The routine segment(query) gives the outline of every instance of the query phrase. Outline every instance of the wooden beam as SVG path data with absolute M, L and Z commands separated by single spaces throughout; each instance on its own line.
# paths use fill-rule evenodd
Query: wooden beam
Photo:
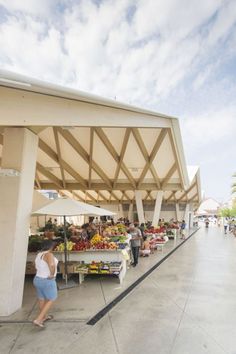
M 152 163 L 149 163 L 149 155 L 145 145 L 139 132 L 138 128 L 132 128 L 132 132 L 135 139 L 140 149 L 145 160 L 146 164 L 148 164 L 148 168 L 149 168 L 156 183 L 158 190 L 160 187 L 160 183 L 158 175 Z M 138 184 L 140 182 L 140 178 L 139 180 Z M 143 180 L 145 177 L 144 175 Z
M 165 128 L 163 128 L 160 133 L 153 148 L 151 153 L 149 157 L 149 161 L 146 164 L 142 172 L 138 182 L 138 189 L 142 183 L 144 178 L 145 178 L 147 172 L 150 167 L 150 166 L 155 158 L 165 137 L 167 133 L 167 129 Z
M 90 187 L 91 186 L 91 182 L 92 170 L 92 160 L 93 152 L 94 136 L 94 128 L 91 127 L 90 130 L 90 146 L 89 163 L 89 177 L 88 182 Z
M 124 139 L 122 145 L 121 152 L 119 158 L 119 162 L 118 162 L 114 178 L 113 186 L 114 188 L 117 182 L 121 167 L 124 157 L 125 153 L 128 143 L 131 131 L 131 129 L 130 128 L 126 128 Z
M 115 204 L 115 205 L 120 204 L 124 204 L 131 203 L 126 201 L 128 200 L 121 200 L 117 201 L 111 200 L 111 202 L 104 202 L 104 204 Z M 144 205 L 150 205 L 154 206 L 155 204 L 154 200 L 143 200 L 144 204 L 145 203 Z
M 185 185 L 181 171 L 181 169 L 179 163 L 178 157 L 177 155 L 175 146 L 174 141 L 171 130 L 170 128 L 166 129 L 168 130 L 168 134 L 171 144 L 172 151 L 175 159 L 177 168 L 181 182 L 182 189 L 183 187 L 184 189 L 184 183 Z
M 188 202 L 192 202 L 197 196 L 198 198 L 198 193 L 199 192 L 195 193 L 193 197 L 188 200 Z
M 146 191 L 147 194 L 146 195 L 144 199 L 146 201 L 150 195 L 151 191 Z
M 113 191 L 110 191 L 111 197 L 112 195 L 115 199 L 115 200 L 119 201 L 119 199 Z
M 114 159 L 119 165 L 120 159 L 118 154 L 102 129 L 103 128 L 95 128 L 96 133 Z M 134 188 L 136 187 L 136 183 L 132 175 L 129 171 L 127 167 L 125 165 L 123 161 L 121 161 L 121 169 L 124 173 L 128 179 L 131 184 L 132 184 Z
M 116 188 L 112 190 L 104 183 L 92 183 L 91 188 L 91 190 L 97 191 L 100 190 L 106 190 L 113 194 L 114 190 L 115 191 L 121 190 L 120 191 L 134 190 L 133 186 L 129 183 L 117 183 Z M 80 183 L 67 182 L 66 187 L 70 190 L 89 190 L 88 188 L 84 188 L 84 186 Z M 144 183 L 140 186 L 139 190 L 157 190 L 156 185 L 155 183 Z M 179 184 L 169 184 L 163 188 L 164 191 L 179 191 L 181 187 Z M 49 189 L 58 189 L 58 187 L 55 188 L 55 183 L 47 182 L 42 182 L 41 180 L 41 187 L 46 190 Z
M 89 166 L 90 162 L 90 157 L 88 153 L 87 152 L 72 134 L 68 131 L 61 129 L 63 128 L 58 128 L 58 130 L 63 137 L 73 148 L 88 164 Z M 112 185 L 109 178 L 108 177 L 100 167 L 94 162 L 96 161 L 91 160 L 91 164 L 92 168 L 101 178 L 106 184 L 108 187 L 112 189 Z
M 64 189 L 63 186 L 62 181 L 59 179 L 53 174 L 49 171 L 44 168 L 41 164 L 37 162 L 36 166 L 36 170 L 37 170 L 46 177 L 54 184 L 55 184 L 55 189 L 57 190 L 59 186 L 59 189 Z M 42 182 L 41 185 L 42 187 Z
M 166 184 L 167 186 L 167 184 L 172 176 L 175 172 L 177 168 L 176 163 L 174 163 L 171 168 L 170 168 L 168 172 L 164 178 L 162 183 L 161 185 L 162 189 Z
M 35 134 L 37 135 L 44 130 L 48 128 L 48 126 L 28 126 L 27 129 L 31 131 Z
M 60 162 L 64 170 L 68 172 L 74 179 L 80 183 L 85 187 L 87 187 L 87 184 L 85 180 L 65 161 L 61 158 L 59 163 L 59 158 L 58 156 L 52 148 L 46 144 L 43 140 L 39 139 L 39 148 L 45 153 L 52 159 L 57 163 L 60 165 Z
M 198 184 L 196 182 L 190 186 L 178 200 L 178 202 L 182 200 L 186 197 L 187 197 L 187 194 L 194 188 L 196 188 L 194 187 Z
M 176 192 L 171 191 L 173 192 L 170 194 L 170 196 L 166 199 L 166 203 L 167 202 L 174 196 Z
M 131 201 L 130 197 L 128 195 L 124 190 L 123 192 L 124 197 L 125 196 L 128 201 Z
M 41 189 L 41 186 L 39 177 L 37 171 L 36 171 L 35 175 L 35 179 L 37 187 L 40 189 Z
M 96 198 L 91 195 L 88 191 L 84 190 L 83 191 L 82 189 L 83 193 L 85 193 L 86 197 L 89 197 L 91 200 L 96 202 Z
M 0 145 L 3 145 L 3 136 L 4 135 L 0 134 Z
M 84 199 L 77 194 L 76 192 L 72 191 L 71 192 L 75 198 L 77 198 L 79 201 L 84 202 L 85 202 L 85 199 Z
M 39 137 L 38 146 L 44 153 L 45 153 L 53 160 L 59 164 L 59 159 L 57 153 L 48 145 L 40 138 Z
M 166 136 L 167 132 L 167 128 L 163 128 L 160 133 L 154 146 L 150 155 L 150 163 L 152 163 L 158 152 L 163 141 Z
M 64 189 L 66 184 L 65 180 L 65 176 L 64 171 L 62 164 L 61 152 L 59 140 L 57 129 L 56 127 L 53 127 L 53 131 L 56 145 L 58 160 L 60 168 L 61 174 L 63 185 Z
M 62 161 L 62 167 L 77 181 L 83 185 L 83 188 L 87 188 L 88 187 L 88 183 L 73 169 L 70 165 L 63 160 Z
M 99 195 L 104 199 L 102 200 L 108 201 L 108 200 L 105 196 L 101 191 L 99 191 Z

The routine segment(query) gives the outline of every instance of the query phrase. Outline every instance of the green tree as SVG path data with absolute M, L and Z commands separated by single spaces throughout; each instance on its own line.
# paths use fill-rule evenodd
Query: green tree
M 236 193 L 236 182 L 233 182 L 232 187 L 232 194 Z M 231 176 L 234 178 L 236 178 L 236 173 L 235 173 Z
M 224 208 L 220 210 L 220 216 L 225 217 L 236 217 L 236 207 L 232 207 L 234 208 L 229 209 L 231 208 Z
M 231 212 L 230 214 L 230 209 L 228 208 L 224 208 L 220 210 L 220 216 L 225 217 L 230 217 L 231 215 L 230 216 Z

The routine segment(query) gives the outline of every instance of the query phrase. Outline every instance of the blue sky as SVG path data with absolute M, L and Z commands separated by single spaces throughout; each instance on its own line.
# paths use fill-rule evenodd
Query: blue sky
M 206 194 L 220 201 L 226 201 L 230 196 L 231 175 L 236 171 L 235 157 L 236 153 L 235 136 L 236 128 L 236 1 L 210 0 L 108 0 L 104 1 L 86 0 L 77 1 L 67 0 L 23 0 L 0 0 L 0 62 L 2 68 L 56 83 L 69 86 L 140 106 L 150 108 L 163 113 L 179 117 L 187 164 L 198 164 L 201 168 L 202 187 Z

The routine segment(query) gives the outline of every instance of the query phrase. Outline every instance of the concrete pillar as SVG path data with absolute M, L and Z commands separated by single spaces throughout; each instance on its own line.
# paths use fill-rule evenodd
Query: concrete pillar
M 130 203 L 129 205 L 128 218 L 130 222 L 133 222 L 133 203 Z
M 186 229 L 189 229 L 189 206 L 190 208 L 189 203 L 187 203 L 186 206 L 184 215 L 184 219 L 186 223 Z
M 175 204 L 176 210 L 176 219 L 177 221 L 181 221 L 180 209 L 179 208 L 179 203 L 177 203 Z
M 158 223 L 160 216 L 161 208 L 164 192 L 162 191 L 158 191 L 157 194 L 155 204 L 154 212 L 153 216 L 152 225 L 156 227 L 158 224 Z
M 192 228 L 193 228 L 193 221 L 194 215 L 193 206 L 191 203 L 189 209 L 190 210 L 189 213 L 189 227 Z
M 33 192 L 37 152 L 38 142 L 38 137 L 26 128 L 6 128 L 4 132 L 2 159 L 2 169 L 10 168 L 19 171 L 20 176 L 0 176 L 0 241 L 2 246 L 0 248 L 0 267 L 1 271 L 0 294 L 0 316 L 7 316 L 13 313 L 21 307 L 22 303 L 27 252 L 29 230 L 30 218 L 32 208 Z
M 138 218 L 140 224 L 143 223 L 145 223 L 144 213 L 142 199 L 142 192 L 138 190 L 135 190 L 135 194 L 136 206 L 137 210 Z
M 124 218 L 123 204 L 122 206 L 121 202 L 118 206 L 119 212 L 119 218 Z

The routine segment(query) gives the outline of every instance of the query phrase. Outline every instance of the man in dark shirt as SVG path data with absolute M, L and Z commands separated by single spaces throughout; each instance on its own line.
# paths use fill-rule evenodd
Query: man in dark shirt
M 130 224 L 129 231 L 130 236 L 131 234 L 131 248 L 133 257 L 133 261 L 132 265 L 135 267 L 138 263 L 139 252 L 141 244 L 142 237 L 141 232 L 139 229 L 134 226 L 134 224 Z

